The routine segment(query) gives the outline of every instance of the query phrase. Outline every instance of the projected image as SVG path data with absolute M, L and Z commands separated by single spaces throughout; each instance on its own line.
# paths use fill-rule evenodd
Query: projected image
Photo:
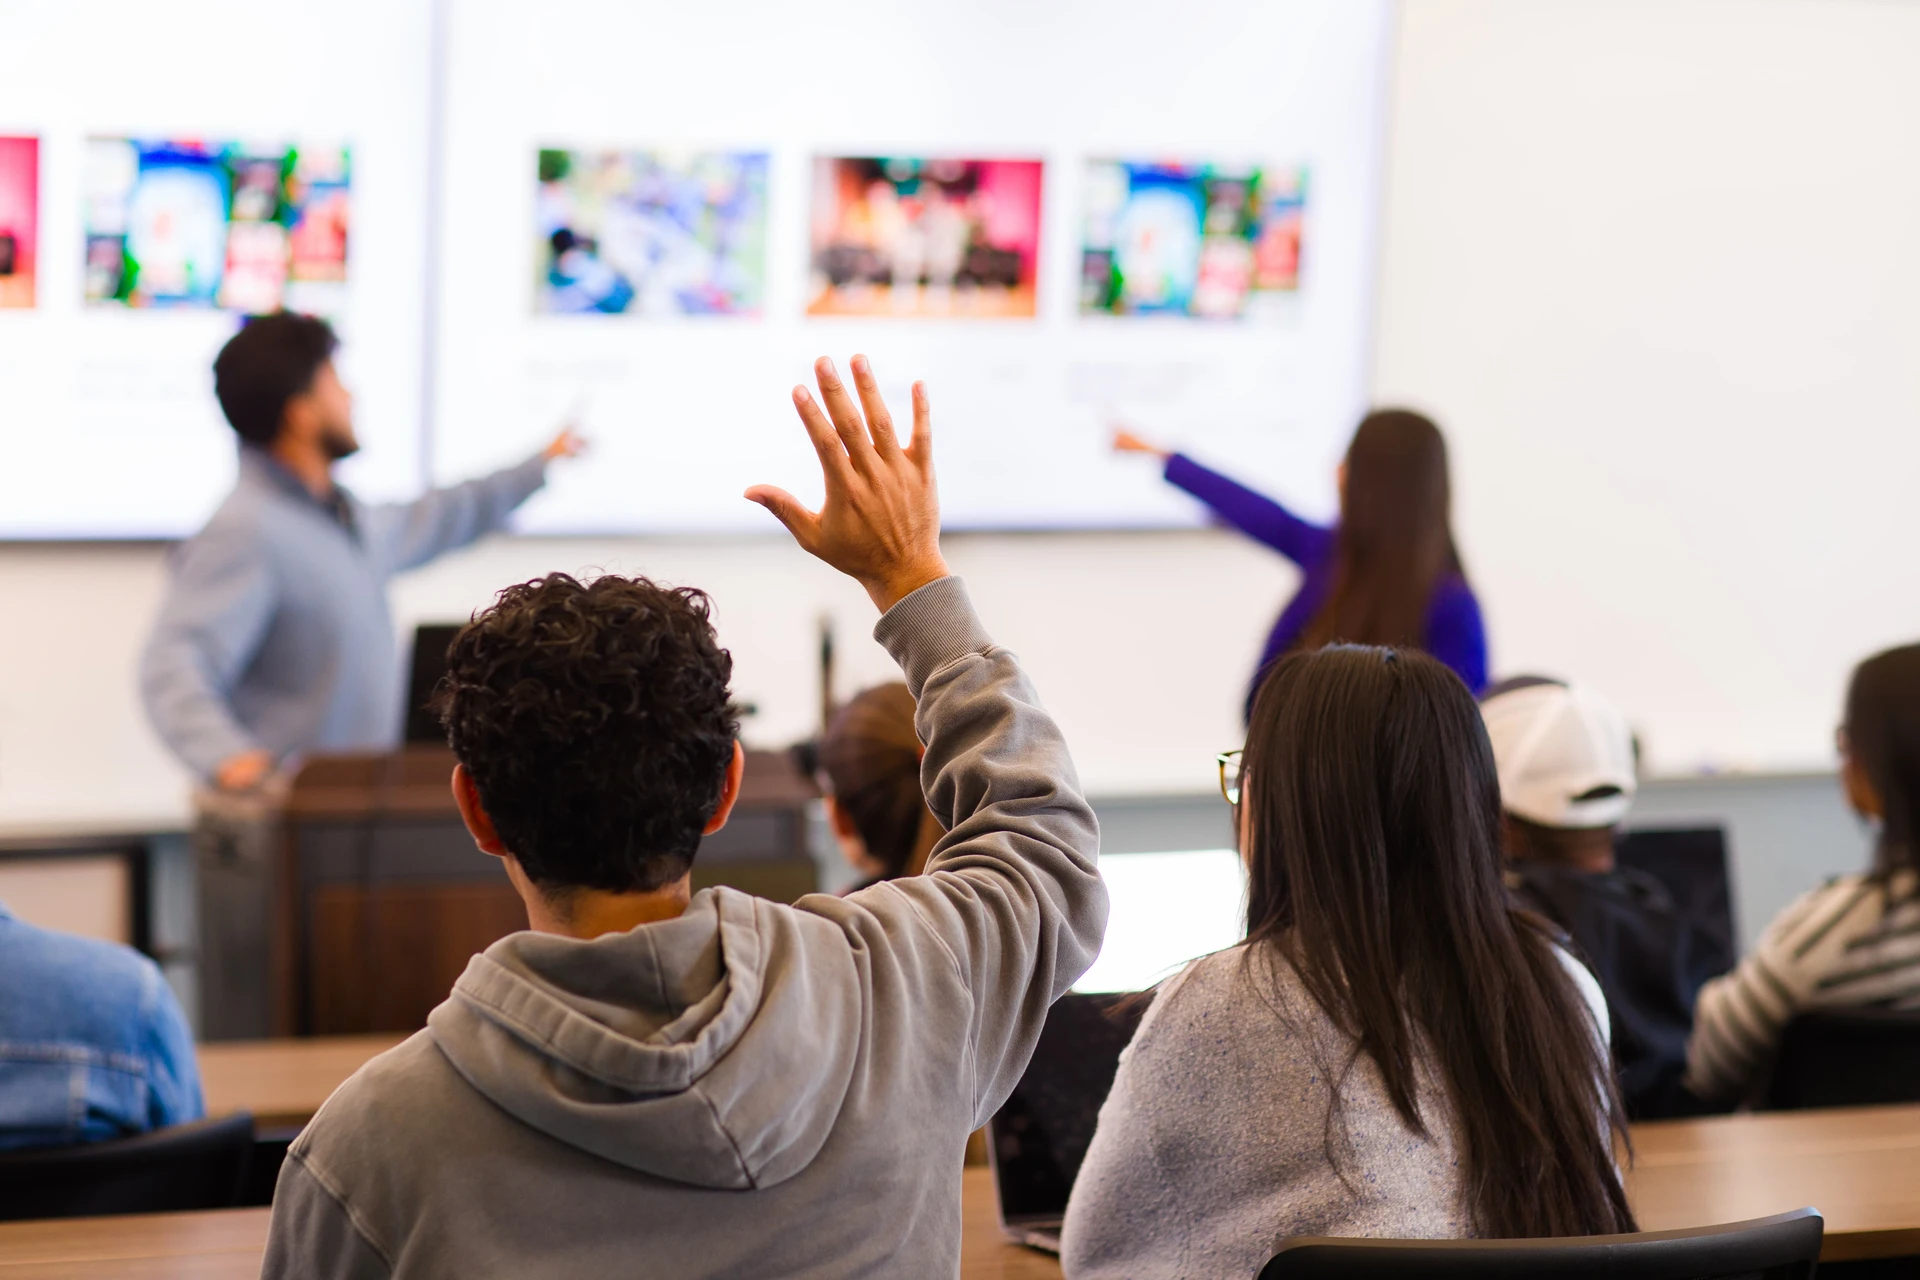
M 759 316 L 763 307 L 768 159 L 766 153 L 542 150 L 538 158 L 536 313 Z
M 350 220 L 350 158 L 347 149 L 223 142 L 98 139 L 88 141 L 85 162 L 85 299 L 94 305 L 219 308 L 257 314 L 284 308 L 323 315 L 344 309 Z
M 35 276 L 37 233 L 37 200 L 38 140 L 30 137 L 0 137 L 0 309 L 31 308 L 35 302 Z
M 816 157 L 813 167 L 810 315 L 1033 317 L 1035 309 L 1043 163 L 1023 160 Z
M 1216 319 L 1258 319 L 1281 313 L 1299 289 L 1307 172 L 1301 168 L 1231 168 L 1207 165 L 1095 160 L 1087 163 L 1080 310 L 1086 314 L 1189 316 Z

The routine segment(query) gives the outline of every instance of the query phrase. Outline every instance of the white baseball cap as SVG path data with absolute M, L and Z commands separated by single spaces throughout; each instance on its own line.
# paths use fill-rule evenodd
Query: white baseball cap
M 1622 820 L 1630 807 L 1637 787 L 1634 736 L 1625 718 L 1609 704 L 1582 688 L 1543 678 L 1525 677 L 1497 684 L 1480 704 L 1493 751 L 1505 810 L 1519 817 L 1549 828 L 1584 829 L 1611 827 Z

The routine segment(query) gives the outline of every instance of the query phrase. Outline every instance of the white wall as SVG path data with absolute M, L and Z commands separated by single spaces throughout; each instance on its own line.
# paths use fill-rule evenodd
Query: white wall
M 1920 566 L 1911 529 L 1920 466 L 1920 92 L 1920 4 L 1857 0 L 1407 0 L 1403 6 L 1375 388 L 1379 398 L 1423 404 L 1447 427 L 1454 452 L 1459 534 L 1490 619 L 1496 668 L 1574 674 L 1611 695 L 1637 721 L 1657 769 L 1829 767 L 1842 687 L 1851 664 L 1879 647 L 1920 637 Z
M 1824 764 L 1846 667 L 1871 646 L 1920 633 L 1920 558 L 1908 553 L 1909 488 L 1920 465 L 1920 256 L 1912 230 L 1920 225 L 1920 5 L 1854 0 L 1404 0 L 1390 156 L 1375 390 L 1434 410 L 1454 439 L 1462 541 L 1489 608 L 1496 668 L 1572 672 L 1610 692 L 1643 725 L 1657 766 Z M 1270 556 L 1218 534 L 955 539 L 952 552 L 997 634 L 1026 657 L 1098 792 L 1206 789 L 1212 753 L 1235 741 L 1241 684 L 1292 575 Z M 133 657 L 161 586 L 161 552 L 148 548 L 0 548 L 0 828 L 147 825 L 183 814 L 183 784 L 145 730 L 133 699 Z M 744 697 L 762 706 L 753 739 L 781 743 L 809 729 L 814 715 L 813 631 L 822 610 L 838 618 L 849 684 L 884 674 L 860 593 L 773 537 L 726 542 L 494 542 L 399 583 L 399 622 L 462 616 L 502 583 L 551 568 L 624 568 L 711 588 Z

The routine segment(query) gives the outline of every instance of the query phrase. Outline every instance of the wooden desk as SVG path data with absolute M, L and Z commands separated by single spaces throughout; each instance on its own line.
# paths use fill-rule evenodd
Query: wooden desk
M 88 1280 L 109 1277 L 146 1280 L 251 1280 L 258 1278 L 267 1231 L 268 1209 L 218 1211 L 0 1224 L 0 1280 Z
M 261 1131 L 298 1129 L 306 1123 L 335 1089 L 368 1060 L 401 1042 L 404 1036 L 384 1034 L 303 1039 L 217 1042 L 199 1045 L 197 1051 L 208 1114 L 216 1117 L 242 1111 L 250 1111 Z
M 1643 1230 L 1665 1230 L 1750 1219 L 1808 1206 L 1821 1210 L 1827 1224 L 1822 1260 L 1832 1262 L 1920 1254 L 1920 1105 L 1743 1115 L 1635 1125 L 1636 1162 L 1627 1179 L 1629 1195 Z
M 1636 1126 L 1639 1163 L 1629 1178 L 1629 1189 L 1642 1225 L 1648 1230 L 1675 1229 L 1758 1217 L 1811 1204 L 1827 1215 L 1824 1261 L 1843 1261 L 1920 1253 L 1920 1105 L 1731 1117 Z M 54 1222 L 0 1223 L 0 1280 L 91 1280 L 114 1277 L 162 1280 L 256 1276 L 267 1229 L 267 1210 L 228 1211 Z M 985 1168 L 969 1168 L 963 1175 L 962 1280 L 1058 1280 L 1058 1261 L 1002 1240 L 996 1224 L 991 1175 Z
M 268 1210 L 249 1209 L 193 1213 L 0 1224 L 0 1280 L 222 1280 L 258 1277 L 268 1224 Z M 1059 1280 L 1061 1273 L 1057 1260 L 1004 1241 L 997 1228 L 990 1171 L 979 1167 L 964 1172 L 961 1280 Z

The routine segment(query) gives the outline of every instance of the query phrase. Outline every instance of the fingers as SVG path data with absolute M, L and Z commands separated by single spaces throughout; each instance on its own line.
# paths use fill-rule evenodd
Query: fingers
M 866 473 L 872 471 L 877 456 L 859 409 L 848 394 L 831 360 L 825 356 L 815 362 L 815 371 L 822 399 L 847 455 L 856 469 Z
M 791 494 L 775 486 L 755 485 L 744 492 L 745 498 L 764 507 L 776 517 L 805 549 L 810 549 L 817 544 L 816 535 L 820 518 Z
M 855 355 L 851 362 L 854 383 L 864 412 L 873 445 L 883 458 L 899 447 L 894 425 L 868 361 L 864 355 Z
M 848 456 L 839 433 L 820 408 L 804 385 L 796 385 L 793 391 L 795 407 L 816 450 L 829 485 L 842 481 L 849 464 Z
M 931 413 L 928 393 L 924 382 L 914 382 L 912 389 L 912 403 L 914 420 L 913 437 L 907 453 L 915 464 L 923 469 L 931 467 L 933 459 Z

